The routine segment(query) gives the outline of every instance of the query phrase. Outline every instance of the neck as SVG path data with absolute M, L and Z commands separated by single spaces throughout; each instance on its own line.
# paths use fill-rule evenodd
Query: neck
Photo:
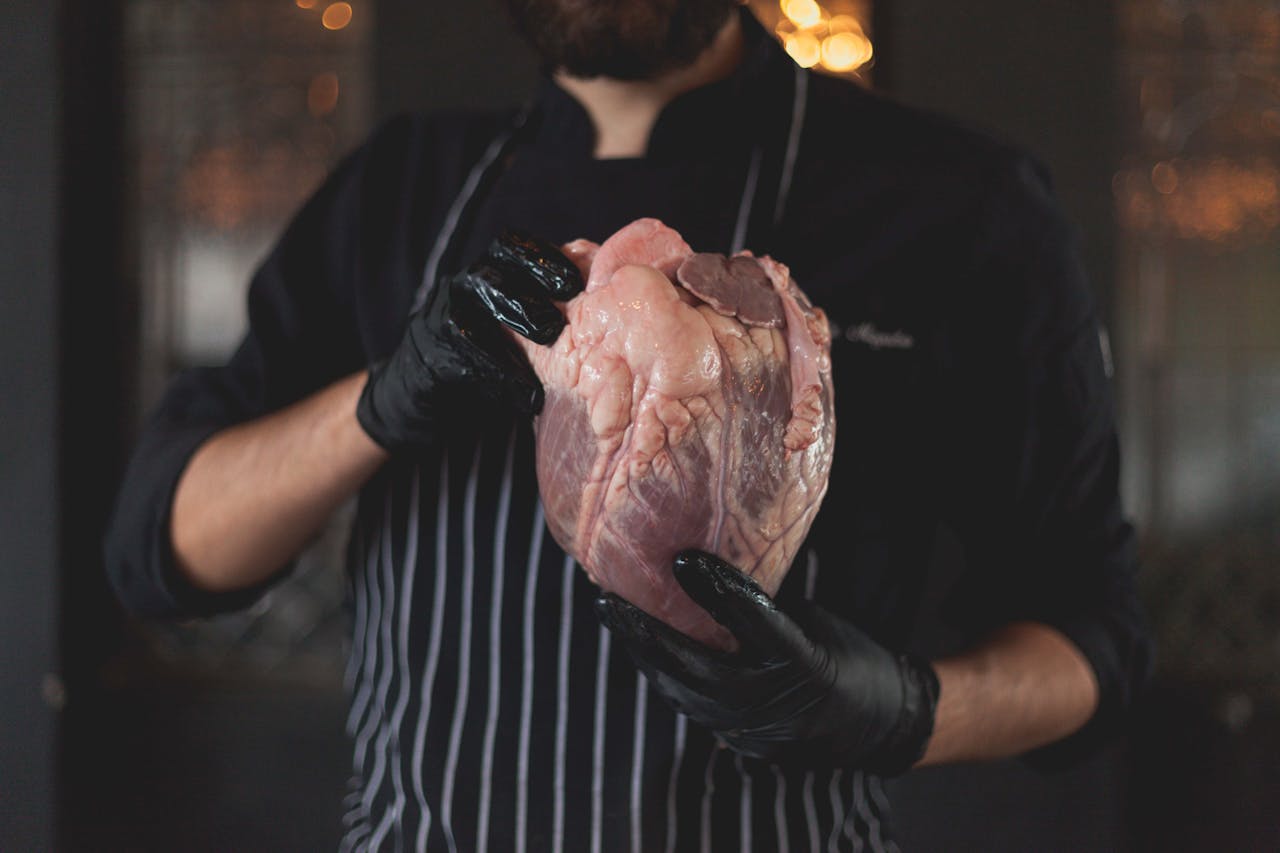
M 662 109 L 679 95 L 729 76 L 740 62 L 743 46 L 742 29 L 738 14 L 732 14 L 714 41 L 692 64 L 666 73 L 651 80 L 627 81 L 604 77 L 585 79 L 571 76 L 559 70 L 553 75 L 557 83 L 581 104 L 590 117 L 596 132 L 594 155 L 597 159 L 639 157 L 645 154 L 652 129 Z

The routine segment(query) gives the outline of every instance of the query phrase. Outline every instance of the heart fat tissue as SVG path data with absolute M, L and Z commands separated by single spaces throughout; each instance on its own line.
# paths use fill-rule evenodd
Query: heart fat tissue
M 583 566 L 596 584 L 700 641 L 728 650 L 736 646 L 731 635 L 685 594 L 672 575 L 673 556 L 684 547 L 710 551 L 749 575 L 770 595 L 775 594 L 803 542 L 828 486 L 835 430 L 828 322 L 790 277 L 787 267 L 765 256 L 695 253 L 677 232 L 655 219 L 640 219 L 599 244 L 579 239 L 562 247 L 587 281 L 584 292 L 563 305 L 568 325 L 551 348 L 519 340 L 546 392 L 545 407 L 535 421 L 537 474 L 548 526 L 556 541 Z

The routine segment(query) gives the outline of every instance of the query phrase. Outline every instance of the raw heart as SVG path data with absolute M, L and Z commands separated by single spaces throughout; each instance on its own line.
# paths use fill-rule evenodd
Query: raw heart
M 777 591 L 805 537 L 825 493 L 832 459 L 835 425 L 830 366 L 830 333 L 824 313 L 811 305 L 782 264 L 765 257 L 695 254 L 678 233 L 654 219 L 641 219 L 619 231 L 600 245 L 580 240 L 563 247 L 583 271 L 587 290 L 563 306 L 569 325 L 551 348 L 521 342 L 546 391 L 546 405 L 536 421 L 537 472 L 549 529 L 559 544 L 585 567 L 593 581 L 696 639 L 727 649 L 735 646 L 730 635 L 684 593 L 670 573 L 675 552 L 691 546 L 716 554 L 748 574 L 771 595 Z

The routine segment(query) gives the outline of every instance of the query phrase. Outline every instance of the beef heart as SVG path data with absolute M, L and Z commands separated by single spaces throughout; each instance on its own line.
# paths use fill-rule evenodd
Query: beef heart
M 548 526 L 556 541 L 584 567 L 594 582 L 696 639 L 726 649 L 735 647 L 732 637 L 682 591 L 670 571 L 675 552 L 690 546 L 712 552 L 748 574 L 770 594 L 775 594 L 801 545 L 826 491 L 833 450 L 834 417 L 829 328 L 823 311 L 812 306 L 781 264 L 767 257 L 695 254 L 678 233 L 654 219 L 640 219 L 599 245 L 579 239 L 563 249 L 584 273 L 586 291 L 564 305 L 568 325 L 551 348 L 521 343 L 546 391 L 546 404 L 535 422 L 537 473 Z

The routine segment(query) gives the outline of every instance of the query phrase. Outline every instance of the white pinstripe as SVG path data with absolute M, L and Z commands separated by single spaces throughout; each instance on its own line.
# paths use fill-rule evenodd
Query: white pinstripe
M 360 818 L 363 789 L 362 779 L 353 776 L 355 788 L 344 798 L 343 803 L 346 809 L 342 817 L 342 825 L 350 829 Z
M 516 853 L 525 853 L 527 831 L 527 817 L 532 705 L 532 685 L 534 673 L 534 663 L 533 652 L 535 595 L 541 557 L 543 533 L 545 529 L 545 520 L 541 501 L 536 503 L 527 568 L 523 607 L 523 656 L 521 706 L 517 779 L 516 830 Z
M 376 849 L 394 823 L 397 833 L 397 848 L 403 848 L 402 837 L 403 826 L 400 820 L 406 799 L 401 771 L 400 730 L 408 703 L 410 687 L 409 660 L 409 629 L 418 546 L 418 532 L 417 517 L 420 510 L 420 469 L 415 468 L 411 485 L 404 556 L 403 585 L 399 609 L 398 658 L 399 663 L 397 696 L 388 730 L 392 748 L 391 773 L 396 795 L 394 805 L 387 812 L 371 837 L 370 846 Z
M 416 840 L 416 850 L 425 851 L 432 819 L 432 812 L 426 801 L 422 771 L 425 754 L 425 741 L 431 706 L 431 696 L 437 671 L 442 642 L 444 601 L 446 592 L 448 535 L 449 487 L 448 458 L 446 454 L 441 460 L 437 498 L 435 572 L 429 643 L 425 670 L 420 694 L 418 719 L 415 729 L 413 763 L 411 768 L 415 794 L 422 813 Z
M 839 787 L 842 770 L 838 768 L 832 774 L 829 791 L 833 817 L 832 824 L 832 831 L 829 838 L 828 848 L 831 853 L 835 853 L 844 819 L 845 811 L 845 805 Z
M 495 162 L 514 133 L 514 128 L 496 136 L 480 160 L 475 164 L 450 208 L 425 266 L 423 279 L 415 295 L 411 312 L 415 312 L 423 306 L 439 272 L 439 266 L 451 242 L 462 215 L 488 169 Z
M 368 556 L 365 572 L 369 593 L 370 611 L 364 643 L 365 665 L 361 680 L 361 687 L 348 721 L 349 728 L 355 729 L 351 733 L 357 737 L 353 759 L 353 772 L 364 784 L 364 750 L 367 745 L 367 739 L 362 737 L 364 729 L 374 717 L 372 702 L 375 687 L 376 673 L 374 656 L 376 651 L 378 630 L 381 619 L 381 597 L 377 587 L 377 573 L 384 538 L 378 537 Z M 368 787 L 362 787 L 360 799 L 348 813 L 356 815 L 354 824 L 340 844 L 341 853 L 350 850 L 360 836 L 369 831 L 364 805 L 364 794 Z M 369 709 L 369 716 L 362 721 L 363 709 L 366 705 Z
M 352 647 L 349 652 L 347 664 L 344 674 L 344 689 L 350 694 L 354 693 L 357 675 L 361 672 L 358 662 L 364 651 L 363 637 L 367 616 L 367 603 L 364 584 L 349 575 L 349 580 L 354 606 L 354 615 L 352 633 Z M 363 554 L 366 546 L 362 525 L 356 524 L 354 553 Z M 349 718 L 346 726 L 348 735 L 354 735 L 354 728 Z
M 361 805 L 363 788 L 362 787 L 353 792 L 356 796 L 356 800 L 342 817 L 342 825 L 346 828 L 339 846 L 339 851 L 347 851 L 353 849 L 365 835 L 369 834 L 370 828 L 367 821 L 361 821 L 362 815 Z
M 360 798 L 360 779 L 352 774 L 347 781 L 348 792 L 343 798 L 343 804 L 349 808 L 351 806 L 359 802 Z
M 704 790 L 701 805 L 701 845 L 702 853 L 711 853 L 711 808 L 714 791 L 714 768 L 720 749 L 718 743 L 713 743 L 704 776 Z
M 682 714 L 676 714 L 675 737 L 672 771 L 669 778 L 667 802 L 667 824 L 666 853 L 674 853 L 677 827 L 676 802 L 676 797 L 681 766 L 684 756 L 687 731 L 687 718 Z M 638 678 L 643 679 L 643 675 L 638 672 Z
M 482 752 L 483 768 L 477 823 L 477 852 L 487 852 L 495 743 L 500 701 L 501 658 L 500 651 L 506 556 L 506 539 L 512 487 L 513 461 L 516 433 L 514 426 L 509 436 L 496 519 L 493 567 L 494 573 L 490 609 L 490 628 L 489 632 L 490 664 L 488 687 L 488 703 Z
M 777 848 L 780 853 L 789 853 L 789 847 L 788 824 L 785 805 L 786 789 L 785 777 L 775 764 L 772 768 L 776 781 L 774 813 L 775 826 L 777 833 Z
M 367 823 L 359 823 L 352 827 L 340 842 L 339 851 L 353 851 L 357 849 L 357 846 L 369 832 L 369 827 Z
M 741 754 L 736 754 L 735 759 L 735 766 L 742 781 L 740 792 L 740 812 L 739 817 L 740 849 L 745 853 L 751 853 L 752 847 L 752 812 L 753 778 L 745 769 Z
M 865 823 L 867 819 L 864 785 L 864 774 L 860 771 L 856 771 L 853 775 L 853 811 L 848 813 L 843 823 L 844 834 L 850 839 L 854 853 L 861 853 L 864 846 L 863 840 L 856 831 L 856 817 L 862 817 Z M 873 847 L 878 853 L 882 852 Z
M 386 708 L 391 682 L 393 656 L 391 630 L 394 617 L 395 588 L 392 565 L 392 547 L 390 539 L 390 529 L 392 505 L 389 491 L 384 511 L 382 540 L 383 544 L 380 562 L 383 578 L 380 635 L 381 659 L 384 663 L 371 710 L 357 744 L 357 754 L 363 753 L 373 741 L 374 735 L 384 728 L 386 721 Z M 364 791 L 363 809 L 367 817 L 372 821 L 372 808 L 381 785 L 386 763 L 385 744 L 385 740 L 373 747 L 373 767 Z
M 743 250 L 757 186 L 763 152 L 761 147 L 757 146 L 753 151 L 743 192 L 741 199 L 731 246 L 731 254 L 735 254 Z
M 457 847 L 452 825 L 452 810 L 457 768 L 470 691 L 470 664 L 475 564 L 475 512 L 482 443 L 477 442 L 466 488 L 463 512 L 464 535 L 463 544 L 463 576 L 462 599 L 459 611 L 459 643 L 457 687 L 444 772 L 441 801 L 441 824 L 451 853 L 456 853 Z
M 389 616 L 386 606 L 385 586 L 391 582 L 390 573 L 386 568 L 389 561 L 387 554 L 390 548 L 389 533 L 389 516 L 384 515 L 379 544 L 373 563 L 380 567 L 383 583 L 379 588 L 377 578 L 378 569 L 371 566 L 371 577 L 377 590 L 374 598 L 376 618 L 370 621 L 369 642 L 370 697 L 368 711 L 358 733 L 355 749 L 355 761 L 358 769 L 362 772 L 370 741 L 383 712 L 383 700 L 380 695 L 389 687 L 390 665 L 384 666 L 382 677 L 375 676 L 379 640 L 385 637 L 385 645 L 389 645 Z M 369 785 L 366 780 L 364 791 L 364 801 L 366 813 L 370 804 Z M 387 660 L 390 656 L 389 651 L 385 650 L 381 660 Z M 390 496 L 388 495 L 387 509 L 390 505 Z
M 642 804 L 644 749 L 646 737 L 646 722 L 648 682 L 641 672 L 636 672 L 635 709 L 633 728 L 632 770 L 630 796 L 631 824 L 631 853 L 641 853 L 642 843 Z
M 794 88 L 791 120 L 788 133 L 788 140 L 783 162 L 773 220 L 775 226 L 781 221 L 789 195 L 799 148 L 799 143 L 804 124 L 807 100 L 809 72 L 798 66 L 794 70 Z
M 376 590 L 376 562 L 381 545 L 379 539 L 366 554 L 366 564 L 364 570 L 366 615 L 365 630 L 360 645 L 364 663 L 359 676 L 360 683 L 348 714 L 347 734 L 354 739 L 361 727 L 365 710 L 372 697 L 374 677 L 374 662 L 369 658 L 376 645 L 376 634 L 381 602 Z M 354 772 L 363 780 L 362 767 L 353 761 Z
M 813 549 L 807 549 L 806 554 L 805 597 L 809 601 L 814 599 L 818 571 L 819 565 L 816 553 Z
M 611 633 L 602 625 L 599 629 L 593 726 L 591 805 L 591 853 L 601 853 L 603 811 L 604 759 L 608 670 Z
M 357 798 L 354 804 L 343 803 L 349 807 L 343 815 L 341 821 L 342 825 L 349 830 L 352 827 L 359 816 L 359 792 L 357 792 Z
M 574 561 L 571 556 L 566 555 L 563 565 L 562 577 L 561 621 L 557 662 L 557 712 L 555 732 L 555 744 L 556 762 L 554 772 L 554 796 L 552 850 L 563 850 L 565 797 L 567 719 L 568 713 L 568 671 L 571 631 L 571 616 L 573 597 L 573 581 Z
M 879 776 L 872 776 L 868 778 L 867 786 L 872 802 L 881 816 L 889 813 L 890 807 L 882 789 L 882 782 Z M 871 840 L 873 848 L 878 847 L 889 853 L 897 853 L 898 847 L 891 839 L 884 840 L 880 817 L 876 815 L 871 831 Z
M 365 673 L 357 663 L 365 657 L 365 629 L 369 607 L 369 597 L 366 592 L 367 571 L 356 571 L 352 577 L 352 588 L 356 601 L 356 612 L 352 627 L 352 645 L 347 660 L 347 671 L 342 678 L 348 693 L 352 693 L 352 706 L 348 709 L 345 730 L 349 738 L 355 738 L 360 721 L 356 708 L 356 684 L 357 674 L 363 681 Z M 356 771 L 347 777 L 347 796 L 342 798 L 343 808 L 342 824 L 349 831 L 360 813 L 361 794 L 364 790 L 364 778 Z M 366 548 L 364 526 L 356 526 L 356 553 L 364 553 Z
M 819 853 L 820 843 L 820 834 L 813 791 L 815 775 L 811 769 L 806 774 L 803 790 L 806 821 L 810 843 L 810 853 Z

